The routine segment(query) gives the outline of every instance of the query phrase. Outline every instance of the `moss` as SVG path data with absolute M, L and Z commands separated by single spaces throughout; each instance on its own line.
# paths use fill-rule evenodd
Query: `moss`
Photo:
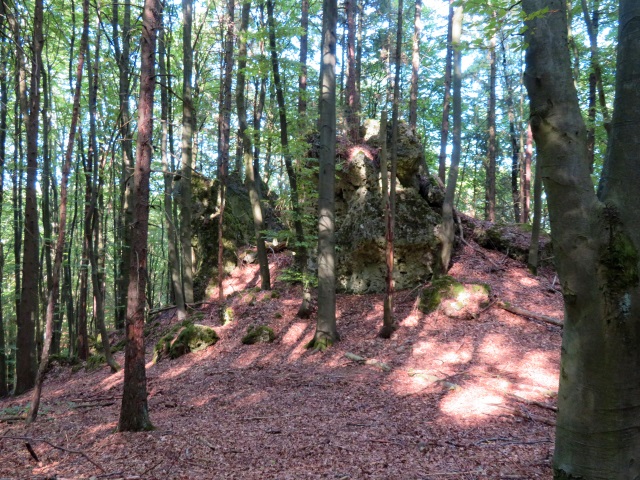
M 246 345 L 250 345 L 258 343 L 272 343 L 275 338 L 275 334 L 272 328 L 268 326 L 264 325 L 253 325 L 248 327 L 247 332 L 242 339 L 241 342 Z
M 638 265 L 640 257 L 632 241 L 623 233 L 619 231 L 612 231 L 609 243 L 605 248 L 601 256 L 601 261 L 605 268 L 605 272 L 608 288 L 610 293 L 616 296 L 624 293 L 630 288 L 637 286 L 640 279 L 638 269 Z
M 125 348 L 126 344 L 126 338 L 124 338 L 111 347 L 111 350 L 112 354 L 115 353 L 122 351 Z
M 464 285 L 463 285 L 452 277 L 448 276 L 444 276 L 432 281 L 430 286 L 423 289 L 421 293 L 418 307 L 420 311 L 427 314 L 437 310 L 443 300 L 447 298 L 451 298 L 464 290 Z
M 283 317 L 282 313 L 278 312 L 277 312 L 274 314 L 274 318 L 279 319 Z
M 154 348 L 153 362 L 157 361 L 167 357 L 171 359 L 177 358 L 185 354 L 202 350 L 207 347 L 216 343 L 219 338 L 215 331 L 211 328 L 206 326 L 194 324 L 191 320 L 186 320 L 179 324 L 174 326 L 157 342 Z
M 234 321 L 234 311 L 232 307 L 229 307 L 225 308 L 222 314 L 222 318 L 221 320 L 223 325 L 226 325 Z
M 270 298 L 272 299 L 276 299 L 280 298 L 280 293 L 278 291 L 274 290 L 270 293 Z

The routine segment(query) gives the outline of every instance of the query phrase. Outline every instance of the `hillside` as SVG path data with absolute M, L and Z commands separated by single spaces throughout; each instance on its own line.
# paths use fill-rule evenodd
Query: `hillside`
M 45 383 L 40 417 L 30 428 L 19 422 L 0 422 L 0 478 L 61 479 L 316 479 L 522 479 L 549 478 L 553 441 L 554 402 L 557 389 L 561 328 L 508 313 L 494 302 L 475 319 L 453 320 L 440 313 L 425 315 L 416 309 L 417 289 L 397 293 L 397 314 L 401 326 L 389 341 L 375 337 L 383 319 L 381 295 L 338 295 L 338 328 L 343 340 L 323 354 L 306 351 L 304 345 L 313 335 L 315 322 L 295 318 L 300 289 L 278 280 L 279 271 L 290 261 L 284 252 L 270 257 L 276 293 L 256 291 L 257 267 L 249 265 L 236 269 L 225 285 L 234 313 L 234 321 L 224 327 L 218 324 L 215 303 L 201 305 L 202 323 L 213 326 L 221 339 L 214 347 L 176 359 L 151 363 L 152 344 L 174 320 L 172 311 L 161 312 L 156 330 L 148 336 L 148 383 L 150 416 L 156 430 L 145 433 L 113 433 L 118 420 L 122 373 L 110 374 L 106 365 L 94 372 L 54 366 Z M 531 276 L 522 264 L 494 251 L 463 247 L 449 273 L 458 279 L 488 283 L 496 298 L 545 315 L 562 318 L 562 297 L 552 286 L 553 272 L 545 271 L 538 277 Z M 267 322 L 274 330 L 277 338 L 273 344 L 242 345 L 240 340 L 249 325 Z M 0 400 L 0 418 L 21 414 L 29 400 L 28 395 Z M 363 365 L 345 357 L 348 352 L 370 359 Z M 28 441 L 39 461 L 34 460 L 25 445 Z

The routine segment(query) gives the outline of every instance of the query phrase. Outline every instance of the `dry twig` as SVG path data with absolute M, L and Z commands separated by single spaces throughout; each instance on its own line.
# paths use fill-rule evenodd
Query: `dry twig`
M 555 318 L 534 312 L 528 310 L 503 301 L 499 301 L 498 305 L 505 310 L 517 315 L 530 318 L 554 325 L 563 328 L 563 322 Z

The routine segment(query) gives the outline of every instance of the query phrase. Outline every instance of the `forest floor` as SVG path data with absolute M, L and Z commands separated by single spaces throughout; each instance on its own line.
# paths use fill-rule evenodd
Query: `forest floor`
M 150 363 L 153 344 L 174 319 L 172 310 L 160 314 L 161 325 L 147 340 L 149 412 L 156 430 L 142 433 L 115 433 L 119 414 L 123 372 L 111 374 L 107 366 L 90 372 L 55 365 L 46 379 L 38 421 L 27 427 L 24 422 L 0 423 L 0 479 L 316 479 L 523 479 L 550 478 L 561 337 L 561 328 L 506 312 L 495 301 L 474 320 L 451 319 L 440 313 L 423 314 L 415 307 L 419 289 L 396 294 L 396 314 L 401 326 L 389 341 L 375 337 L 382 323 L 382 295 L 337 295 L 337 317 L 341 341 L 324 353 L 314 353 L 304 348 L 315 332 L 315 316 L 310 320 L 295 318 L 301 290 L 278 280 L 278 273 L 291 259 L 283 252 L 271 258 L 275 294 L 256 291 L 257 266 L 238 267 L 225 284 L 236 319 L 223 327 L 218 323 L 215 304 L 200 306 L 205 318 L 198 322 L 213 326 L 221 338 L 215 346 L 172 360 Z M 562 296 L 552 287 L 554 272 L 544 269 L 538 278 L 529 274 L 525 266 L 497 252 L 464 247 L 456 255 L 450 274 L 459 279 L 490 284 L 495 298 L 546 315 L 562 318 Z M 268 323 L 277 335 L 275 343 L 246 346 L 240 342 L 249 325 Z M 24 412 L 30 399 L 29 394 L 0 400 L 0 417 Z M 363 365 L 350 360 L 344 354 L 352 353 L 371 360 Z M 115 357 L 122 366 L 122 352 Z

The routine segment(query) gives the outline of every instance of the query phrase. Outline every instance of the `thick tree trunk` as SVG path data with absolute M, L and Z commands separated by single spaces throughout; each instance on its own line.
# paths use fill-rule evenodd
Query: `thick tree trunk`
M 453 214 L 453 209 L 461 152 L 461 85 L 462 81 L 461 64 L 461 41 L 463 14 L 463 7 L 457 7 L 453 16 L 452 23 L 453 73 L 453 140 L 451 162 L 442 209 L 442 227 L 441 231 L 442 249 L 440 260 L 443 273 L 448 270 L 453 250 L 455 235 L 455 230 Z
M 245 95 L 246 78 L 245 73 L 247 61 L 247 32 L 251 5 L 250 0 L 245 0 L 242 6 L 241 24 L 238 36 L 238 61 L 237 92 L 236 96 L 239 131 L 242 143 L 246 175 L 246 183 L 248 188 L 252 211 L 257 250 L 257 257 L 260 268 L 261 286 L 262 290 L 269 290 L 271 286 L 270 276 L 267 253 L 263 233 L 263 215 L 253 167 L 252 140 L 248 130 Z
M 548 7 L 549 13 L 529 20 L 526 34 L 527 50 L 525 80 L 531 103 L 531 123 L 548 200 L 556 265 L 563 288 L 565 311 L 553 476 L 557 479 L 634 479 L 640 477 L 640 464 L 637 460 L 640 449 L 640 328 L 640 291 L 638 287 L 640 264 L 640 220 L 636 202 L 639 194 L 640 174 L 636 145 L 640 140 L 640 76 L 636 67 L 640 61 L 640 6 L 635 0 L 621 0 L 615 104 L 609 149 L 597 198 L 592 187 L 585 127 L 571 73 L 571 59 L 567 47 L 566 3 L 562 0 L 523 0 L 526 15 Z
M 181 206 L 181 213 L 180 232 L 182 251 L 182 278 L 184 298 L 185 303 L 189 304 L 194 302 L 193 289 L 193 261 L 191 224 L 192 210 L 192 189 L 191 185 L 194 166 L 193 161 L 193 127 L 194 123 L 193 112 L 192 89 L 193 53 L 191 36 L 193 16 L 192 10 L 193 0 L 182 0 L 183 30 L 183 86 L 182 149 Z
M 318 209 L 319 213 L 318 256 L 318 308 L 316 330 L 314 337 L 307 347 L 323 351 L 339 339 L 336 324 L 335 265 L 335 162 L 336 140 L 336 80 L 335 76 L 336 52 L 337 0 L 323 0 L 322 49 L 322 59 L 320 75 L 320 126 L 319 193 Z
M 134 211 L 134 225 L 132 241 L 132 248 L 126 322 L 126 333 L 127 341 L 125 352 L 124 386 L 118 431 L 141 431 L 153 428 L 148 413 L 145 360 L 144 333 L 147 271 L 150 177 L 152 150 L 153 112 L 153 98 L 156 80 L 155 69 L 156 32 L 159 25 L 160 3 L 153 0 L 145 0 L 142 16 L 140 96 L 138 104 L 138 132 L 134 181 L 135 194 Z
M 441 136 L 439 159 L 438 175 L 444 186 L 446 179 L 445 180 L 446 171 L 446 150 L 448 142 L 449 128 L 450 97 L 451 85 L 453 49 L 452 44 L 452 32 L 454 12 L 453 0 L 449 0 L 448 30 L 447 35 L 447 50 L 445 62 L 444 82 L 443 111 L 442 117 Z

